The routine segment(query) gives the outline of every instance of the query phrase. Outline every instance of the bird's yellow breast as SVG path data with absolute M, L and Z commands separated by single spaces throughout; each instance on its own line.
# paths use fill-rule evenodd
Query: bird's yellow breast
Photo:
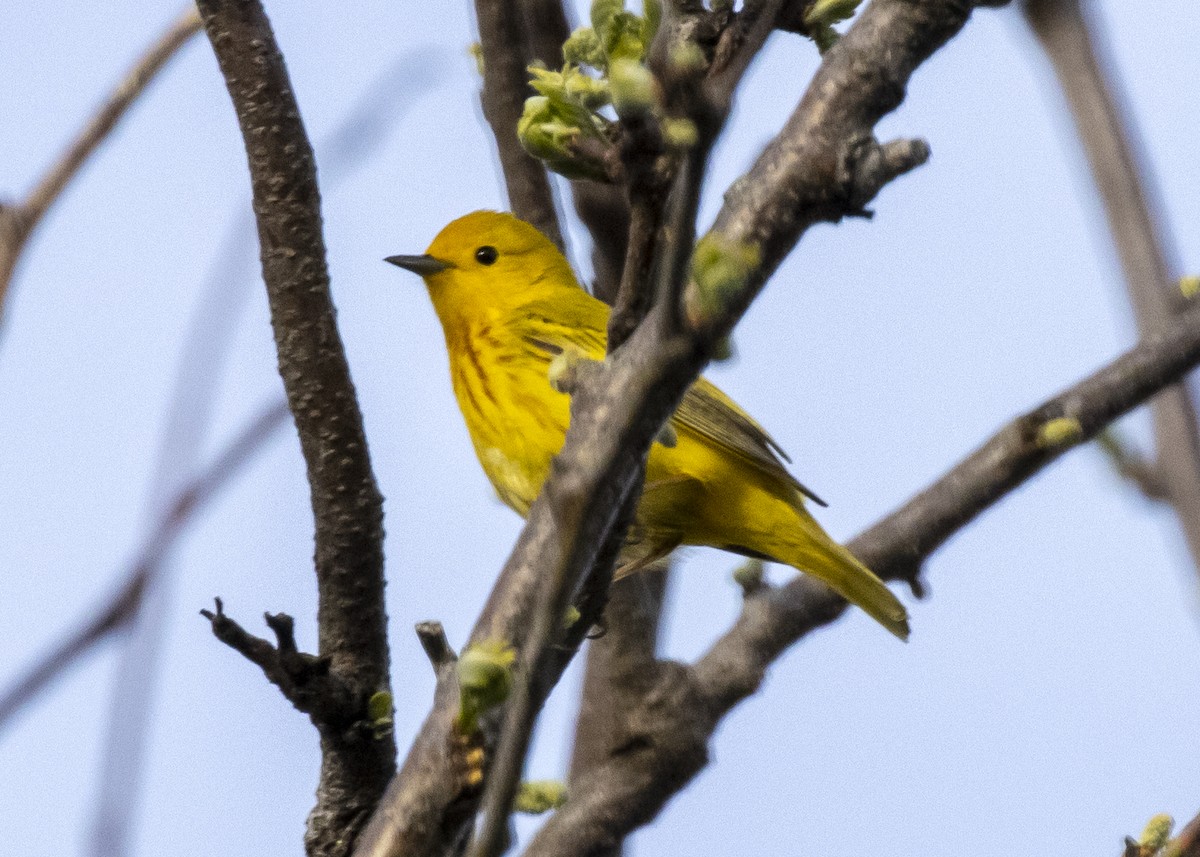
M 550 356 L 508 336 L 497 335 L 496 327 L 490 322 L 468 322 L 447 337 L 453 388 L 479 461 L 501 500 L 524 517 L 548 475 L 551 459 L 561 450 L 569 422 L 569 397 L 550 386 L 548 375 Z

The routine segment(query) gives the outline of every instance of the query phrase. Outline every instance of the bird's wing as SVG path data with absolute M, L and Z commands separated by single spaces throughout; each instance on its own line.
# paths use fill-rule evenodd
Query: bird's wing
M 580 289 L 564 289 L 557 292 L 552 299 L 535 300 L 524 304 L 515 311 L 509 323 L 525 345 L 548 361 L 567 350 L 572 350 L 589 359 L 603 360 L 606 352 L 607 324 L 609 312 L 607 305 Z
M 783 480 L 820 505 L 827 505 L 786 470 L 782 461 L 791 461 L 774 439 L 748 414 L 712 383 L 700 377 L 687 392 L 672 418 L 672 424 L 688 429 L 747 462 L 768 475 Z M 533 301 L 522 306 L 513 324 L 526 346 L 548 360 L 571 347 L 588 358 L 600 360 L 605 356 L 609 307 L 581 290 L 562 290 L 551 300 Z
M 673 416 L 673 422 L 703 436 L 725 450 L 737 455 L 766 474 L 782 479 L 821 506 L 826 506 L 825 502 L 791 475 L 780 460 L 790 461 L 787 455 L 774 439 L 748 414 L 712 383 L 701 377 L 687 392 Z

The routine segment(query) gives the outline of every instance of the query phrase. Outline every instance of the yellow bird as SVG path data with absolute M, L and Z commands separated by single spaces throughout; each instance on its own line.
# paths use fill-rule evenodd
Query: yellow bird
M 551 460 L 562 448 L 569 421 L 569 397 L 553 388 L 547 376 L 552 359 L 561 354 L 603 360 L 610 308 L 581 288 L 566 259 L 548 239 L 530 225 L 505 212 L 477 211 L 453 221 L 439 233 L 423 256 L 391 256 L 386 260 L 422 276 L 444 331 L 454 392 L 482 466 L 502 501 L 525 517 L 549 472 Z M 700 377 L 689 390 L 648 457 L 644 490 L 618 576 L 635 571 L 681 545 L 705 545 L 786 564 L 819 578 L 903 640 L 909 632 L 905 608 L 878 577 L 827 535 L 805 508 L 802 495 L 818 500 L 783 468 L 779 446 L 748 414 L 710 382 Z

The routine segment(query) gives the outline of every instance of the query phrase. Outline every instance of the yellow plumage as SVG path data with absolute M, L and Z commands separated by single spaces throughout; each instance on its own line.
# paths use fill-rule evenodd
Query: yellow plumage
M 535 228 L 508 214 L 482 211 L 466 215 L 445 227 L 423 256 L 395 256 L 388 260 L 422 275 L 444 331 L 454 391 L 481 464 L 501 499 L 524 517 L 548 474 L 552 457 L 561 449 L 569 422 L 569 397 L 553 389 L 547 376 L 551 360 L 565 351 L 596 360 L 604 359 L 609 307 L 582 290 L 563 255 Z M 619 574 L 635 570 L 680 545 L 706 545 L 780 562 L 817 576 L 900 638 L 908 637 L 906 609 L 876 576 L 827 535 L 805 509 L 802 494 L 809 494 L 782 466 L 779 447 L 753 419 L 703 377 L 691 387 L 670 422 L 670 436 L 652 446 L 648 457 L 645 487 Z

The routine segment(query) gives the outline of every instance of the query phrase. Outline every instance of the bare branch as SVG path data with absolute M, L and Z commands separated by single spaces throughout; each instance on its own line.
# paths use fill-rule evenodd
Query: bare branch
M 445 666 L 452 665 L 457 657 L 447 638 L 442 623 L 434 621 L 427 621 L 416 624 L 415 630 L 421 644 L 434 669 L 436 674 Z
M 293 618 L 286 614 L 264 614 L 264 621 L 276 637 L 275 644 L 251 634 L 225 614 L 222 600 L 218 596 L 215 600 L 215 612 L 203 608 L 199 613 L 210 622 L 215 637 L 259 667 L 267 678 L 297 710 L 309 714 L 314 724 L 321 728 L 337 722 L 345 732 L 354 731 L 366 736 L 369 732 L 369 723 L 366 715 L 355 721 L 347 721 L 347 712 L 357 712 L 353 688 L 330 672 L 331 657 L 315 656 L 298 650 L 295 639 Z
M 492 129 L 506 183 L 510 208 L 514 214 L 535 226 L 562 250 L 565 246 L 556 211 L 552 189 L 544 166 L 524 150 L 517 136 L 517 123 L 522 113 L 525 99 L 530 94 L 525 49 L 528 39 L 522 25 L 523 20 L 517 0 L 476 0 L 475 4 L 483 56 L 484 85 L 481 99 L 484 115 Z
M 782 588 L 761 588 L 746 598 L 738 622 L 691 668 L 665 663 L 640 708 L 628 716 L 632 728 L 623 748 L 581 780 L 567 805 L 552 816 L 527 849 L 528 857 L 594 855 L 616 846 L 633 830 L 650 819 L 707 764 L 707 743 L 724 714 L 759 687 L 769 665 L 802 635 L 841 616 L 847 603 L 817 580 L 801 575 Z M 886 580 L 912 577 L 925 558 L 986 508 L 1062 455 L 1184 375 L 1200 361 L 1200 305 L 1101 370 L 1009 424 L 930 487 L 851 542 L 847 547 Z
M 729 26 L 725 28 L 715 49 L 713 63 L 706 85 L 706 95 L 722 113 L 728 110 L 735 91 L 749 65 L 775 28 L 781 12 L 787 4 L 786 0 L 752 0 L 744 3 Z
M 563 63 L 562 46 L 570 34 L 571 25 L 562 0 L 517 0 L 518 13 L 523 24 L 523 35 L 525 42 L 524 55 L 528 63 L 539 62 L 551 69 L 559 68 Z
M 195 7 L 189 4 L 181 15 L 138 60 L 71 144 L 22 202 L 10 205 L 0 204 L 0 316 L 18 259 L 29 238 L 49 209 L 88 158 L 104 140 L 161 69 L 200 30 L 200 19 Z
M 1149 171 L 1138 156 L 1137 130 L 1117 94 L 1117 81 L 1106 77 L 1097 27 L 1091 27 L 1078 0 L 1026 0 L 1023 7 L 1027 19 L 1054 68 L 1063 92 L 1070 105 L 1097 189 L 1104 203 L 1110 232 L 1120 259 L 1140 335 L 1146 335 L 1186 308 L 1187 300 L 1173 284 L 1174 253 L 1170 251 Z M 1165 391 L 1153 404 L 1157 458 L 1155 467 L 1183 530 L 1196 568 L 1200 573 L 1200 430 L 1195 403 L 1185 383 Z
M 1108 458 L 1119 476 L 1137 488 L 1146 499 L 1157 501 L 1169 501 L 1169 494 L 1164 476 L 1152 461 L 1112 427 L 1097 436 L 1096 443 Z
M 308 470 L 315 523 L 319 655 L 330 660 L 329 674 L 348 688 L 352 705 L 335 719 L 319 724 L 322 752 L 321 779 L 305 839 L 311 855 L 340 855 L 350 852 L 359 825 L 376 804 L 395 768 L 395 744 L 390 732 L 373 738 L 346 728 L 366 718 L 367 703 L 375 693 L 390 692 L 385 608 L 383 599 L 382 500 L 371 469 L 361 417 L 330 299 L 314 161 L 282 59 L 261 4 L 228 0 L 200 0 L 201 15 L 237 113 L 248 155 L 263 267 L 282 377 Z

